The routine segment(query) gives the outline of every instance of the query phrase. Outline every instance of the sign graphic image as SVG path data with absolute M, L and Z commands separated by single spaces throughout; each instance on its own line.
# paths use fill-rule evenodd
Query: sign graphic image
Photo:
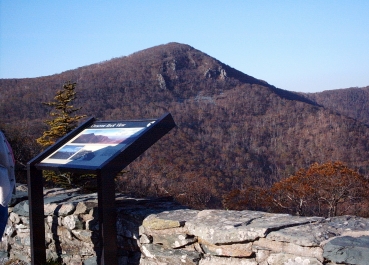
M 150 123 L 146 122 L 145 124 L 131 124 L 141 127 L 132 127 L 128 124 L 117 123 L 101 124 L 93 124 L 91 127 L 84 130 L 41 162 L 46 164 L 73 165 L 98 166 L 105 162 L 113 155 L 123 149 L 129 144 L 133 142 Z

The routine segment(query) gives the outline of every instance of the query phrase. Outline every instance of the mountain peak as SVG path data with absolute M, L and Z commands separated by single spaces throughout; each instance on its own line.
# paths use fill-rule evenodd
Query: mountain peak
M 77 82 L 77 98 L 73 104 L 81 108 L 80 113 L 102 120 L 122 120 L 160 117 L 165 112 L 171 112 L 178 127 L 152 147 L 139 159 L 139 163 L 130 165 L 129 180 L 160 184 L 165 190 L 173 191 L 172 183 L 197 184 L 190 190 L 210 197 L 219 203 L 223 191 L 250 185 L 266 186 L 316 162 L 341 161 L 350 166 L 360 167 L 361 172 L 367 173 L 369 168 L 369 148 L 367 144 L 369 128 L 357 120 L 338 114 L 337 108 L 329 110 L 316 104 L 317 100 L 272 86 L 266 82 L 243 73 L 188 45 L 176 43 L 169 43 L 142 50 L 130 55 L 56 74 L 52 76 L 28 79 L 0 80 L 0 121 L 21 134 L 33 135 L 34 139 L 40 136 L 45 128 L 42 121 L 50 119 L 49 110 L 41 103 L 53 101 L 55 95 L 65 81 Z M 319 103 L 325 107 L 323 98 Z M 178 194 L 184 191 L 177 187 Z M 348 104 L 357 101 L 347 100 Z

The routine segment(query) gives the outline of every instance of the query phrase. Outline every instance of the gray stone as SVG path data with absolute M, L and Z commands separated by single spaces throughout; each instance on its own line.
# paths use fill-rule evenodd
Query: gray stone
M 283 242 L 290 242 L 302 246 L 319 246 L 322 241 L 326 240 L 329 236 L 329 231 L 327 231 L 326 227 L 316 223 L 308 224 L 290 227 L 270 232 L 266 238 L 271 240 Z
M 212 256 L 208 257 L 204 257 L 206 258 L 200 260 L 199 265 L 255 265 L 259 264 L 254 260 L 256 259 L 247 259 L 235 258 L 221 257 Z
M 342 237 L 338 237 L 334 238 L 325 244 L 323 256 L 327 259 L 334 262 L 339 263 L 352 264 L 363 265 L 367 265 L 369 262 L 369 236 L 363 236 L 355 238 L 348 236 L 344 236 Z
M 13 211 L 15 213 L 20 216 L 27 216 L 28 218 L 29 214 L 29 206 L 28 201 L 23 201 L 14 206 Z
M 7 259 L 8 253 L 5 251 L 0 251 L 0 261 L 7 261 Z
M 19 215 L 13 212 L 12 211 L 9 215 L 9 219 L 12 223 L 17 224 L 21 221 L 20 220 Z
M 56 214 L 59 216 L 65 216 L 69 215 L 73 213 L 76 207 L 75 204 L 71 203 L 64 203 L 66 204 L 62 204 L 60 208 L 59 207 Z
M 72 236 L 71 232 L 67 227 L 63 226 L 58 226 L 57 229 L 57 235 L 61 240 L 62 241 L 68 241 L 72 240 Z
M 183 227 L 188 220 L 190 220 L 197 215 L 198 211 L 190 210 L 175 210 L 173 211 L 168 211 L 162 212 L 158 214 L 153 214 L 144 219 L 142 226 L 146 228 L 157 230 L 166 229 L 170 228 Z
M 339 216 L 325 219 L 325 223 L 326 223 L 332 228 L 330 229 L 335 229 L 339 231 L 355 230 L 366 231 L 364 230 L 369 230 L 369 219 L 367 218 L 359 217 L 355 216 L 351 216 L 345 215 L 347 216 Z
M 45 204 L 44 207 L 44 212 L 45 216 L 50 215 L 54 215 L 56 213 L 56 209 L 60 206 L 56 203 L 51 203 L 49 204 Z
M 24 216 L 19 216 L 20 219 L 23 224 L 28 225 L 29 225 L 29 218 Z
M 50 251 L 52 250 L 48 249 L 46 251 L 46 259 L 49 260 L 57 260 L 58 258 L 58 256 L 55 251 Z
M 79 188 L 71 189 L 67 190 L 63 188 L 53 188 L 49 189 L 45 189 L 44 192 L 44 198 L 48 198 L 50 197 L 57 198 L 59 195 L 64 196 L 74 196 L 78 194 L 80 190 Z
M 261 212 L 247 211 L 224 211 L 206 210 L 200 212 L 196 217 L 186 223 L 186 226 L 190 234 L 194 235 L 209 243 L 213 244 L 236 243 L 256 240 L 257 238 L 264 237 L 271 231 L 293 226 L 314 222 L 323 218 L 318 218 L 298 217 L 289 215 L 275 214 L 269 214 Z
M 274 253 L 285 253 L 294 255 L 299 256 L 312 257 L 317 259 L 321 261 L 323 261 L 323 250 L 319 247 L 305 247 L 301 246 L 288 242 L 284 242 L 272 241 L 265 238 L 259 238 L 258 240 L 253 242 L 253 247 L 257 249 L 265 249 L 269 250 Z
M 247 225 L 254 220 L 262 217 L 265 213 L 249 211 L 232 211 L 210 210 L 205 210 L 198 213 L 197 216 L 186 222 L 186 228 L 188 229 L 189 233 L 203 240 L 212 244 L 235 243 L 239 242 L 250 241 L 264 235 L 265 229 L 262 232 L 254 229 L 248 229 Z
M 142 234 L 140 237 L 139 243 L 140 242 L 142 244 L 148 244 L 152 242 L 152 239 L 148 236 L 146 234 Z
M 163 246 L 165 248 L 172 248 L 174 249 L 182 247 L 193 243 L 197 241 L 197 239 L 193 236 L 187 235 L 184 231 L 183 229 L 168 229 L 167 228 L 166 233 L 150 233 L 150 235 L 153 239 L 153 244 L 159 244 Z
M 278 253 L 276 254 L 272 254 L 268 257 L 267 262 L 268 265 L 282 265 L 280 264 L 287 265 L 322 265 L 322 262 L 314 258 L 308 257 L 299 256 L 288 254 L 282 253 Z
M 248 257 L 253 256 L 254 252 L 252 248 L 252 243 L 237 244 L 223 245 L 215 245 L 209 244 L 205 242 L 200 242 L 201 247 L 203 251 L 207 254 L 209 254 L 215 256 L 221 256 L 236 257 L 240 258 L 241 257 Z
M 74 215 L 70 215 L 63 218 L 62 222 L 64 226 L 71 230 L 74 229 L 83 229 L 83 223 L 79 220 L 78 216 Z
M 75 210 L 74 214 L 84 214 L 88 212 L 88 208 L 85 202 L 78 202 L 78 203 Z
M 305 217 L 293 216 L 286 214 L 266 214 L 260 218 L 257 218 L 250 223 L 247 227 L 251 230 L 252 229 L 256 230 L 261 229 L 265 229 L 265 234 L 273 231 L 282 229 L 290 227 L 300 226 L 306 224 L 318 222 L 324 219 L 320 217 Z
M 44 197 L 44 204 L 58 203 L 59 204 L 68 200 L 69 199 L 73 198 L 76 194 L 74 193 L 59 193 L 58 195 L 54 196 L 52 196 Z
M 11 200 L 9 204 L 10 207 L 12 207 L 20 202 L 28 199 L 28 192 L 26 191 L 19 190 L 18 186 L 17 189 L 17 190 L 15 195 L 13 195 Z
M 92 243 L 91 238 L 92 240 L 92 231 L 84 230 L 73 230 L 71 231 L 74 236 L 80 240 L 84 242 L 91 243 Z
M 96 257 L 93 257 L 89 258 L 84 261 L 84 265 L 98 265 L 97 260 L 97 258 Z
M 152 264 L 166 264 L 170 265 L 175 264 L 193 265 L 197 264 L 200 259 L 200 254 L 192 251 L 180 250 L 182 249 L 174 250 L 175 249 L 169 250 L 164 248 L 160 246 L 152 244 L 147 245 L 142 245 L 141 251 L 145 256 L 145 258 L 152 261 L 157 263 Z

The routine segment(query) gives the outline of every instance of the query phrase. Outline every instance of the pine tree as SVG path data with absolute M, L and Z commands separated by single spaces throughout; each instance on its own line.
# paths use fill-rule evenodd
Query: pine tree
M 77 111 L 82 108 L 75 108 L 72 104 L 76 97 L 76 83 L 66 82 L 63 86 L 63 90 L 59 90 L 54 98 L 55 101 L 42 104 L 55 108 L 50 114 L 55 119 L 44 121 L 51 128 L 47 131 L 45 131 L 41 137 L 36 140 L 41 146 L 45 148 L 54 144 L 57 140 L 76 128 L 80 119 L 86 117 L 86 115 L 72 115 Z
M 64 136 L 78 126 L 78 121 L 87 115 L 75 115 L 73 114 L 82 108 L 75 108 L 72 104 L 76 97 L 76 83 L 66 82 L 63 86 L 63 90 L 59 90 L 54 98 L 54 101 L 42 104 L 52 107 L 55 109 L 49 113 L 54 119 L 44 121 L 49 126 L 49 130 L 45 131 L 41 137 L 37 139 L 37 143 L 41 145 L 44 148 L 52 145 L 60 138 Z M 52 171 L 44 171 L 43 173 L 45 180 L 64 187 L 82 186 L 81 180 L 86 179 L 71 173 L 66 173 L 58 174 Z

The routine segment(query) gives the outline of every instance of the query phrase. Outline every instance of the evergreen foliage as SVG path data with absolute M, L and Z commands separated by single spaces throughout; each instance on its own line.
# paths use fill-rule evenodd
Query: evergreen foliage
M 56 142 L 60 138 L 68 133 L 77 127 L 78 121 L 82 118 L 86 117 L 86 115 L 72 115 L 77 111 L 82 108 L 74 108 L 72 103 L 76 98 L 76 83 L 66 82 L 63 86 L 63 90 L 59 90 L 54 98 L 55 101 L 51 102 L 44 103 L 42 104 L 55 108 L 50 114 L 55 119 L 44 121 L 51 128 L 47 131 L 45 131 L 41 137 L 36 140 L 41 146 L 46 147 L 50 146 Z
M 54 101 L 45 103 L 42 104 L 52 107 L 54 110 L 49 114 L 55 119 L 44 121 L 49 126 L 49 130 L 45 131 L 41 137 L 36 140 L 41 146 L 45 148 L 52 145 L 60 138 L 64 136 L 78 126 L 78 121 L 87 115 L 75 115 L 75 113 L 82 108 L 75 108 L 72 103 L 76 98 L 76 83 L 66 82 L 63 86 L 63 90 L 59 90 L 54 98 Z M 44 171 L 43 173 L 45 180 L 54 184 L 64 187 L 69 187 L 82 186 L 86 179 L 90 179 L 91 175 L 83 177 L 70 173 L 65 173 L 59 174 L 52 171 Z

